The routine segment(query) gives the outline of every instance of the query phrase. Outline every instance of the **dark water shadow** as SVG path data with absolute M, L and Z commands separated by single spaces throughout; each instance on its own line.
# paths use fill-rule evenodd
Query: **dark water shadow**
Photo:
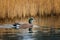
M 3 34 L 2 40 L 17 40 L 18 39 L 16 35 L 12 34 L 5 34 L 4 36 Z
M 48 35 L 42 32 L 36 32 L 38 33 L 34 36 L 36 39 L 37 40 L 60 40 L 60 34 L 59 33 L 57 34 L 53 32 L 53 35 L 52 33 L 48 33 L 50 34 Z

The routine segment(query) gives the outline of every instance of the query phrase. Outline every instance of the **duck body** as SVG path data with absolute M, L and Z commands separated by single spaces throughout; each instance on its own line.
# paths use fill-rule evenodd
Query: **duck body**
M 24 29 L 28 28 L 32 28 L 34 26 L 31 24 L 15 24 L 13 25 L 15 29 L 20 29 L 20 28 Z
M 33 25 L 31 24 L 24 24 L 20 25 L 20 28 L 26 29 L 27 28 L 32 28 Z
M 29 28 L 30 33 L 32 31 L 33 23 L 32 25 L 33 18 L 31 18 L 27 21 L 30 23 L 26 24 L 20 24 L 22 23 L 18 24 L 20 23 L 16 23 L 12 26 L 15 26 L 15 29 L 20 29 L 20 28 L 24 29 Z

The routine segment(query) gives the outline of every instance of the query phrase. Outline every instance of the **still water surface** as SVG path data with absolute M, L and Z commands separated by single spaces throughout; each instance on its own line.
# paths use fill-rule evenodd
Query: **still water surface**
M 60 33 L 56 34 L 52 32 L 52 33 L 50 33 L 47 35 L 47 33 L 43 33 L 43 32 L 41 32 L 39 29 L 38 31 L 32 33 L 29 33 L 29 32 L 25 32 L 26 30 L 23 30 L 22 33 L 20 32 L 20 33 L 15 33 L 15 34 L 12 34 L 12 33 L 11 34 L 6 33 L 4 35 L 0 35 L 0 40 L 60 40 Z M 7 27 L 9 28 L 8 26 L 9 26 L 9 25 L 8 26 L 6 26 Z M 4 25 L 5 26 L 5 25 Z M 10 25 L 11 26 L 11 25 Z
M 60 34 L 53 34 L 47 35 L 39 31 L 40 32 L 28 33 L 29 32 L 21 33 L 12 34 L 8 34 L 6 33 L 5 35 L 1 35 L 0 38 L 0 40 L 60 40 Z

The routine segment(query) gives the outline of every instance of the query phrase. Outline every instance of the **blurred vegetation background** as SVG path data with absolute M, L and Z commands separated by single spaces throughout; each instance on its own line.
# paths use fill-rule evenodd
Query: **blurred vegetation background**
M 33 23 L 41 26 L 46 26 L 50 27 L 51 26 L 60 27 L 60 0 L 0 0 L 0 24 L 3 24 L 14 23 L 18 21 L 19 22 L 24 22 L 28 23 L 28 18 L 30 17 L 34 17 L 35 20 L 37 20 Z

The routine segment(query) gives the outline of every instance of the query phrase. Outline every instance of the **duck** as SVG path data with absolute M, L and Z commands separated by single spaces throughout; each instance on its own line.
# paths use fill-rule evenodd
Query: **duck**
M 13 23 L 14 29 L 19 29 L 22 28 L 23 29 L 30 28 L 28 29 L 29 33 L 32 33 L 33 23 L 32 25 L 33 21 L 33 17 L 31 17 L 30 19 L 29 17 L 28 24 L 24 23 L 25 24 L 18 23 L 14 23 L 14 25 Z

